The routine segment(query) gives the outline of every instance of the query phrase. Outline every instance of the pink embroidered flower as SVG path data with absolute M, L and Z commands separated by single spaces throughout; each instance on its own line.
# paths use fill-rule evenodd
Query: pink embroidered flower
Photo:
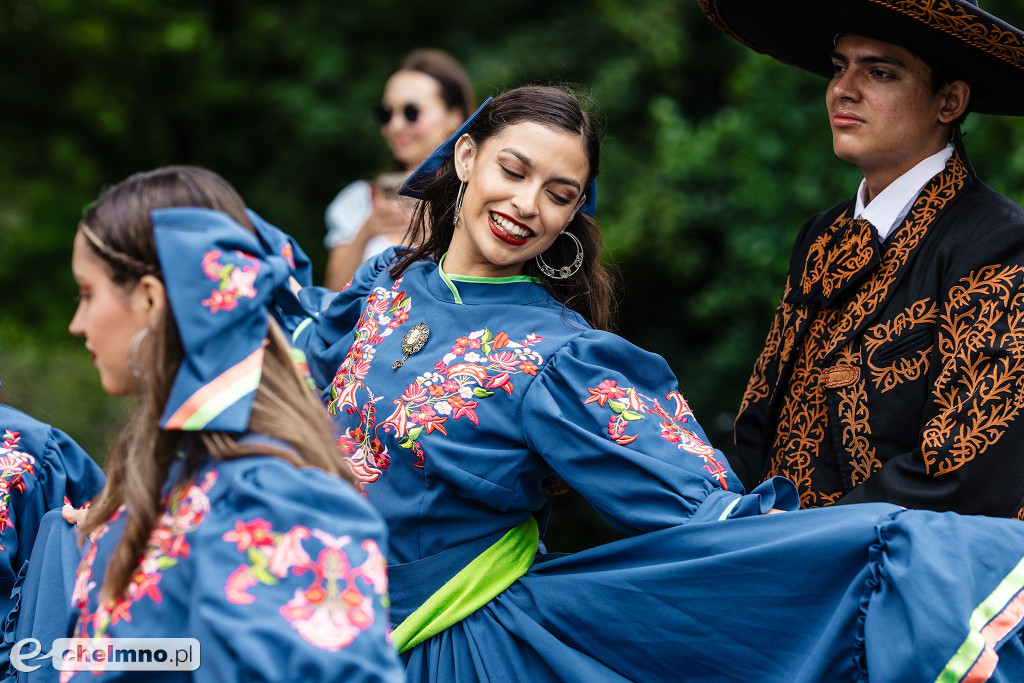
M 257 292 L 254 286 L 255 281 L 258 271 L 258 266 L 247 266 L 242 268 L 237 267 L 231 270 L 229 278 L 230 286 L 235 291 L 235 297 L 254 298 Z
M 456 393 L 459 391 L 460 387 L 459 383 L 453 380 L 445 380 L 442 385 L 443 390 L 448 393 Z
M 400 309 L 394 313 L 393 317 L 393 321 L 399 324 L 405 323 L 408 319 L 409 315 L 408 311 L 404 309 Z
M 625 391 L 617 386 L 617 382 L 613 380 L 605 380 L 599 384 L 598 389 L 589 388 L 590 397 L 584 401 L 584 404 L 597 402 L 599 406 L 605 407 L 607 400 L 620 398 L 625 395 Z
M 503 387 L 509 382 L 510 376 L 506 371 L 490 378 L 486 384 L 486 388 L 490 389 Z
M 148 574 L 136 575 L 133 579 L 133 583 L 129 588 L 130 596 L 133 601 L 144 597 L 148 597 L 158 604 L 162 602 L 162 596 L 158 586 L 161 579 L 161 574 L 157 573 L 152 573 Z
M 205 275 L 211 280 L 218 281 L 221 279 L 221 273 L 223 269 L 223 265 L 219 263 L 219 259 L 223 253 L 219 250 L 212 250 L 204 255 L 202 261 L 202 268 Z
M 293 567 L 306 567 L 311 563 L 311 559 L 302 547 L 302 541 L 310 537 L 310 532 L 306 527 L 297 526 L 279 536 L 268 556 L 268 568 L 275 576 L 282 577 L 286 576 L 289 569 Z
M 455 343 L 456 346 L 466 347 L 470 345 L 471 340 L 467 337 L 458 337 Z
M 202 305 L 206 306 L 210 309 L 211 313 L 216 313 L 222 310 L 227 311 L 233 310 L 237 305 L 237 301 L 233 292 L 218 290 L 212 290 L 210 298 L 203 300 Z
M 291 622 L 297 622 L 309 620 L 315 613 L 314 607 L 303 591 L 296 590 L 294 596 L 290 601 L 280 608 L 279 613 L 287 620 Z
M 508 351 L 503 351 L 490 354 L 487 358 L 490 362 L 496 365 L 502 370 L 508 372 L 516 370 L 519 366 L 519 362 L 513 354 Z
M 481 341 L 478 339 L 472 339 L 466 344 L 467 348 L 476 350 L 481 348 Z
M 383 314 L 388 310 L 390 302 L 387 297 L 380 296 L 376 293 L 371 293 L 367 299 L 367 310 L 370 314 L 375 315 Z
M 346 456 L 351 455 L 355 452 L 355 445 L 351 439 L 344 437 L 339 437 L 336 441 L 340 453 Z
M 427 389 L 415 383 L 409 385 L 404 392 L 401 398 L 402 402 L 411 403 L 418 402 L 427 398 Z
M 364 380 L 370 369 L 370 363 L 364 360 L 360 360 L 353 364 L 352 373 L 353 377 L 358 380 Z
M 5 428 L 2 447 L 9 449 L 14 449 L 18 447 L 20 443 L 20 432 L 16 432 L 6 429 Z
M 447 374 L 448 366 L 442 361 L 438 361 L 434 366 L 434 371 L 440 374 Z
M 253 546 L 265 546 L 273 544 L 273 539 L 268 535 L 272 527 L 268 521 L 259 518 L 247 523 L 236 521 L 234 531 L 230 531 L 223 534 L 222 539 L 226 541 L 235 543 L 239 552 L 244 551 Z
M 474 409 L 478 406 L 478 401 L 468 401 L 454 411 L 453 416 L 456 420 L 462 417 L 466 417 L 476 425 L 479 425 L 479 419 Z
M 360 443 L 364 441 L 365 437 L 363 431 L 359 428 L 354 428 L 349 431 L 349 435 L 355 442 Z
M 94 562 L 98 547 L 95 543 L 91 543 L 76 572 L 76 578 L 71 601 L 74 606 L 79 609 L 85 609 L 88 605 L 88 601 L 89 593 L 96 584 L 91 580 L 93 576 L 91 568 Z M 106 531 L 106 525 L 100 526 L 100 536 Z
M 429 386 L 428 390 L 430 395 L 433 397 L 438 397 L 444 394 L 445 390 L 442 385 L 433 384 Z
M 121 598 L 114 601 L 109 608 L 108 612 L 111 626 L 121 621 L 131 622 L 131 616 L 130 609 L 133 602 L 130 598 Z
M 234 604 L 252 604 L 256 599 L 246 591 L 259 582 L 250 574 L 250 568 L 246 565 L 242 565 L 237 568 L 229 577 L 225 586 L 225 592 L 227 600 Z
M 436 417 L 436 413 L 430 406 L 424 405 L 413 410 L 410 414 L 410 419 L 417 424 L 424 425 L 431 422 Z

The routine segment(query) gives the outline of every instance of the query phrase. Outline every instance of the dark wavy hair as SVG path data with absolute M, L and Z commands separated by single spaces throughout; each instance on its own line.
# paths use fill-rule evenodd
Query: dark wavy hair
M 508 127 L 525 121 L 580 136 L 589 164 L 585 187 L 598 175 L 600 151 L 599 132 L 593 120 L 583 109 L 576 95 L 562 87 L 528 86 L 508 91 L 499 96 L 482 111 L 472 123 L 468 133 L 478 148 Z M 578 211 L 566 229 L 579 239 L 583 247 L 583 265 L 575 275 L 563 280 L 545 277 L 533 259 L 524 263 L 522 274 L 539 278 L 553 297 L 567 307 L 583 316 L 592 327 L 606 330 L 612 328 L 616 303 L 613 293 L 613 277 L 602 262 L 603 244 L 598 224 L 590 217 Z M 391 277 L 397 277 L 416 261 L 429 258 L 437 260 L 448 250 L 454 233 L 453 218 L 455 201 L 461 183 L 455 170 L 454 159 L 446 159 L 424 191 L 409 231 L 410 243 L 422 245 L 410 251 L 391 268 Z M 556 268 L 573 262 L 577 252 L 572 239 L 556 240 L 543 255 L 544 261 Z

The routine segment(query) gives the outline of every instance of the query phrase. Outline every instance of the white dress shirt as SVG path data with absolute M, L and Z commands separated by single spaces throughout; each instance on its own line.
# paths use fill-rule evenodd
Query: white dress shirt
M 862 181 L 858 190 L 854 217 L 868 220 L 877 230 L 880 240 L 884 242 L 890 233 L 901 224 L 922 190 L 927 183 L 944 169 L 946 163 L 953 154 L 953 146 L 947 145 L 944 149 L 924 159 L 889 185 L 868 204 L 865 200 L 867 193 L 866 179 Z

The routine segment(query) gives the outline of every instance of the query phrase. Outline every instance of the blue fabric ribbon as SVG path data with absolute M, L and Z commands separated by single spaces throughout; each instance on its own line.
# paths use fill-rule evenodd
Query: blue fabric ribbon
M 434 179 L 438 170 L 446 160 L 454 155 L 456 142 L 465 134 L 469 132 L 471 125 L 481 112 L 493 101 L 494 97 L 490 97 L 457 129 L 454 134 L 432 152 L 414 171 L 399 190 L 399 194 L 419 199 Z M 593 218 L 596 212 L 597 184 L 594 178 L 586 189 L 586 200 L 579 210 L 584 214 Z
M 192 207 L 151 210 L 154 237 L 169 303 L 185 352 L 159 425 L 165 429 L 245 432 L 262 371 L 263 354 L 268 328 L 268 309 L 273 303 L 285 313 L 304 314 L 294 292 L 311 277 L 308 258 L 289 237 L 249 211 L 256 235 L 220 211 Z

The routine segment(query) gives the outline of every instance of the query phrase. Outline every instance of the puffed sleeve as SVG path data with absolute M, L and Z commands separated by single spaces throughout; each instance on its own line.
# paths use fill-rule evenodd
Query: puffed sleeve
M 24 495 L 12 498 L 17 534 L 26 559 L 30 551 L 42 516 L 48 511 L 61 508 L 65 500 L 78 509 L 97 496 L 106 484 L 105 476 L 99 467 L 74 440 L 60 430 L 50 428 L 45 448 L 37 462 L 35 487 L 25 489 Z
M 352 332 L 367 304 L 366 300 L 385 279 L 387 285 L 393 284 L 386 272 L 407 249 L 402 247 L 392 247 L 372 259 L 365 262 L 357 269 L 350 282 L 338 293 L 322 287 L 305 287 L 298 294 L 301 302 L 309 313 L 309 317 L 298 325 L 291 333 L 293 346 L 305 354 L 310 372 L 318 388 L 323 389 L 330 384 L 352 344 Z
M 752 496 L 740 496 L 744 490 L 721 452 L 712 447 L 680 392 L 673 374 L 665 361 L 607 332 L 587 331 L 570 342 L 546 362 L 524 399 L 523 420 L 526 443 L 544 458 L 551 467 L 621 533 L 632 535 L 696 520 L 709 521 L 730 516 L 741 502 L 749 514 L 757 514 L 777 505 L 789 508 L 796 505 L 795 494 L 783 479 L 760 488 Z
M 105 484 L 105 477 L 100 469 L 78 444 L 67 435 L 6 406 L 0 406 L 0 618 L 4 628 L 4 637 L 0 647 L 0 672 L 7 668 L 10 648 L 14 642 L 19 618 L 22 587 L 33 546 L 39 533 L 41 520 L 48 511 L 59 509 L 66 499 L 78 508 L 97 495 Z M 74 563 L 69 563 L 67 568 L 73 571 Z M 55 615 L 55 623 L 61 620 Z
M 212 501 L 210 511 L 192 543 L 195 581 L 190 599 L 188 632 L 201 642 L 201 665 L 193 675 L 196 681 L 399 681 L 403 673 L 389 635 L 386 567 L 382 551 L 387 542 L 382 520 L 349 484 L 313 468 L 299 469 L 274 458 L 251 458 L 244 462 L 226 463 L 219 468 L 226 489 Z

